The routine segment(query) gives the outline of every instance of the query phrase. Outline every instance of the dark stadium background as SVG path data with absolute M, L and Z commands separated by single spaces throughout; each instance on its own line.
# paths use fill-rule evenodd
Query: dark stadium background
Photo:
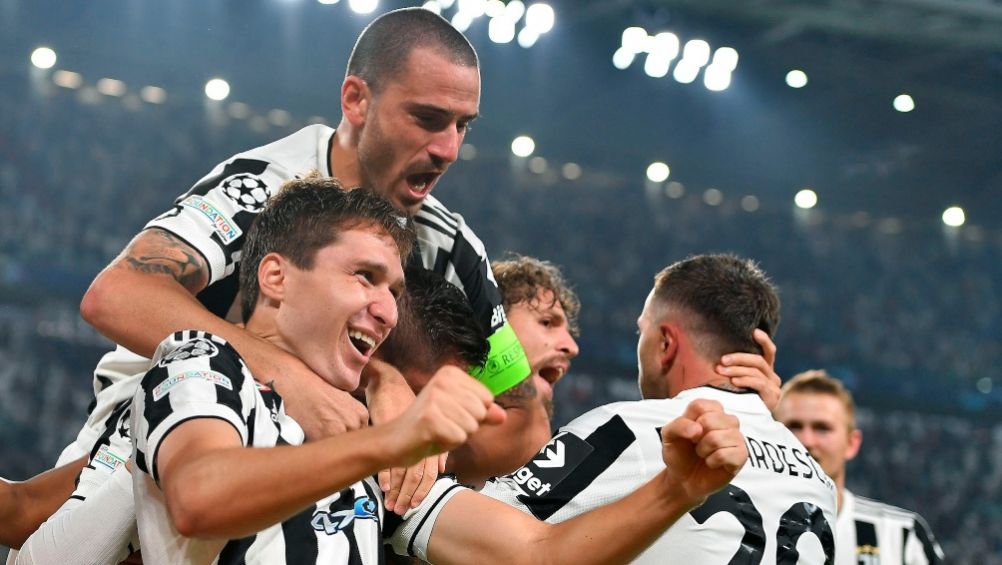
M 488 40 L 486 17 L 474 22 L 467 33 L 482 57 L 482 116 L 466 140 L 470 144 L 436 193 L 476 229 L 495 258 L 513 250 L 561 263 L 583 302 L 581 355 L 558 391 L 558 422 L 609 400 L 635 398 L 634 323 L 653 275 L 661 266 L 695 252 L 732 251 L 755 258 L 779 285 L 784 302 L 777 368 L 782 376 L 825 366 L 855 391 L 864 435 L 862 455 L 849 469 L 850 489 L 924 513 L 954 563 L 1002 563 L 1002 167 L 1002 4 L 995 0 L 835 2 L 684 0 L 554 1 L 555 27 L 529 49 Z M 81 424 L 90 396 L 90 371 L 108 344 L 81 321 L 75 309 L 89 281 L 148 220 L 225 156 L 281 137 L 316 118 L 337 124 L 339 83 L 353 38 L 373 16 L 356 14 L 345 0 L 330 6 L 312 0 L 63 2 L 0 0 L 0 476 L 20 480 L 48 467 Z M 611 65 L 624 28 L 634 25 L 735 48 L 741 56 L 728 90 L 711 92 L 698 79 L 690 85 L 644 75 L 641 59 L 623 71 Z M 207 101 L 202 88 L 216 75 L 229 81 L 232 94 L 223 102 Z M 520 134 L 535 139 L 535 160 L 512 156 L 510 142 Z M 54 68 L 33 68 L 28 56 L 43 44 L 59 55 Z M 940 215 L 954 204 L 967 212 L 963 227 L 946 227 Z M 649 182 L 644 170 L 656 160 L 672 169 L 667 182 Z M 125 96 L 105 95 L 94 88 L 103 77 L 124 82 Z M 810 210 L 795 208 L 793 196 L 809 186 L 820 201 Z M 52 82 L 59 70 L 80 74 L 80 88 L 65 88 Z M 145 84 L 165 89 L 164 103 L 148 103 L 138 96 Z M 792 68 L 807 72 L 808 86 L 793 90 L 783 79 Z M 891 101 L 902 92 L 915 98 L 914 112 L 896 112 Z M 566 174 L 568 162 L 580 166 L 580 178 Z M 377 12 L 406 4 L 381 1 Z

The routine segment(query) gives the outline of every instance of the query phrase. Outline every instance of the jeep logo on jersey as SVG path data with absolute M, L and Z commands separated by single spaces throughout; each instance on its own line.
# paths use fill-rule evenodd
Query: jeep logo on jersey
M 265 183 L 257 176 L 245 173 L 239 173 L 226 178 L 218 185 L 223 193 L 243 209 L 253 213 L 258 213 L 263 209 L 269 196 Z
M 377 508 L 376 502 L 366 496 L 355 498 L 352 509 L 336 511 L 328 511 L 318 510 L 314 515 L 311 521 L 311 525 L 315 530 L 324 532 L 328 535 L 335 535 L 340 532 L 350 529 L 356 520 L 370 519 L 378 521 Z
M 158 364 L 159 367 L 165 367 L 172 363 L 198 357 L 215 357 L 218 353 L 218 347 L 208 339 L 200 338 L 188 342 L 181 345 L 163 357 Z
M 564 432 L 552 438 L 550 442 L 543 447 L 533 460 L 515 472 L 501 479 L 515 484 L 527 496 L 543 496 L 549 492 L 570 474 L 580 463 L 584 461 L 594 448 L 584 440 L 570 433 Z

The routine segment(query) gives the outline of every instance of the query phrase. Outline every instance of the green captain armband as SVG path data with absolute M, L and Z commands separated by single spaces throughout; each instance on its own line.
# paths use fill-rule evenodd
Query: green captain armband
M 483 384 L 496 396 L 506 391 L 521 382 L 531 374 L 531 368 L 524 351 L 512 327 L 507 322 L 488 338 L 490 348 L 486 362 L 483 368 L 477 367 L 471 368 L 470 374 Z

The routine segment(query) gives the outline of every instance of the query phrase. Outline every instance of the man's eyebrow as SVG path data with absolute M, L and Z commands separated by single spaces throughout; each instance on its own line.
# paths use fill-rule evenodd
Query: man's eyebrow
M 431 104 L 421 103 L 413 103 L 409 106 L 411 111 L 415 111 L 431 113 L 450 117 L 454 115 L 455 113 L 449 109 Z M 480 116 L 479 112 L 472 114 L 460 115 L 458 119 L 468 122 L 472 122 Z

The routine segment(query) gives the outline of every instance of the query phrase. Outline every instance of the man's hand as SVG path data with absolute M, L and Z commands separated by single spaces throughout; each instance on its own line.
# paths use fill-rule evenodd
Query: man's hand
M 781 380 L 774 370 L 777 347 L 766 332 L 756 329 L 753 336 L 756 341 L 763 349 L 763 356 L 747 353 L 732 353 L 723 356 L 716 368 L 718 374 L 728 377 L 734 386 L 755 390 L 769 409 L 774 410 L 779 403 Z
M 262 348 L 250 355 L 246 349 L 237 349 L 247 362 L 256 379 L 265 384 L 271 384 L 284 400 L 286 410 L 302 427 L 308 440 L 317 440 L 336 434 L 359 429 L 368 425 L 369 414 L 364 405 L 349 394 L 328 384 L 299 359 L 261 339 Z
M 728 484 L 747 461 L 748 453 L 744 438 L 739 429 L 739 422 L 737 418 L 724 412 L 720 403 L 712 400 L 697 399 L 690 403 L 681 417 L 675 419 L 662 429 L 663 459 L 666 465 L 666 476 L 674 491 L 681 491 L 681 496 L 697 505 L 706 497 Z
M 494 403 L 490 391 L 460 368 L 452 366 L 446 366 L 439 370 L 417 397 L 415 403 L 398 419 L 391 422 L 400 441 L 399 448 L 408 462 L 416 462 L 427 457 L 451 450 L 461 445 L 483 424 L 497 425 L 505 420 L 505 411 Z

